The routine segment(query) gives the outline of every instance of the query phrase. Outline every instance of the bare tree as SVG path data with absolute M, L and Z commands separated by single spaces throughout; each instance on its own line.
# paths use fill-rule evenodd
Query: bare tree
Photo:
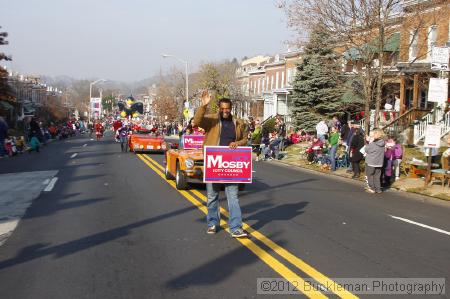
M 157 117 L 158 117 L 159 121 L 177 121 L 182 119 L 182 105 L 184 97 L 183 98 L 184 92 L 179 89 L 184 90 L 183 85 L 180 89 L 180 84 L 173 80 L 177 73 L 172 71 L 172 73 L 166 76 L 164 76 L 161 74 L 157 84 L 156 90 L 156 94 L 155 99 L 153 103 L 153 108 Z
M 203 63 L 201 66 L 195 81 L 195 88 L 198 90 L 207 89 L 213 92 L 215 100 L 210 107 L 212 111 L 216 111 L 217 107 L 217 101 L 221 98 L 226 97 L 232 99 L 233 101 L 235 112 L 238 116 L 243 116 L 245 107 L 246 107 L 245 102 L 249 100 L 244 95 L 241 90 L 240 84 L 238 83 L 236 75 L 236 70 L 239 66 L 236 59 L 230 61 L 226 60 L 221 62 L 217 62 Z
M 395 67 L 395 65 L 386 65 L 386 62 L 392 61 L 392 57 L 386 57 L 387 52 L 393 55 L 398 51 L 386 51 L 385 46 L 394 33 L 406 30 L 401 26 L 410 26 L 405 20 L 414 19 L 414 15 L 420 16 L 425 6 L 429 8 L 433 6 L 429 2 L 442 2 L 442 0 L 418 1 L 411 11 L 405 11 L 402 0 L 294 0 L 283 2 L 283 6 L 286 10 L 288 17 L 288 24 L 299 32 L 311 31 L 311 27 L 318 23 L 324 24 L 334 35 L 336 39 L 336 49 L 351 55 L 347 58 L 357 61 L 360 70 L 358 75 L 362 85 L 365 102 L 366 132 L 368 132 L 369 127 L 370 107 L 375 106 L 377 116 L 382 102 L 382 88 L 385 83 L 384 78 L 385 73 Z M 420 20 L 424 18 L 415 18 L 414 24 L 415 28 L 420 27 Z M 378 118 L 375 116 L 375 126 L 378 126 Z M 418 2 L 427 2 L 422 4 Z

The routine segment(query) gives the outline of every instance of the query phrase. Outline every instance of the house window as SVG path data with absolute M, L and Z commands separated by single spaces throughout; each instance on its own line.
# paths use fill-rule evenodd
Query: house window
M 434 25 L 428 28 L 428 37 L 427 42 L 428 40 L 428 45 L 427 58 L 430 58 L 431 56 L 432 47 L 436 44 L 437 38 L 437 27 L 438 26 Z
M 265 78 L 262 78 L 262 92 L 266 91 L 265 90 L 265 80 L 266 82 Z
M 271 90 L 273 90 L 274 82 L 274 77 L 272 74 L 271 79 Z
M 411 30 L 410 32 L 410 36 L 409 45 L 410 43 L 409 52 L 409 61 L 412 61 L 416 59 L 417 58 L 418 46 L 418 39 L 417 34 L 418 36 L 418 30 Z
M 257 85 L 257 91 L 259 95 L 260 93 L 260 78 L 258 78 Z
M 285 73 L 284 70 L 281 74 L 281 88 L 285 87 L 284 86 L 284 81 Z

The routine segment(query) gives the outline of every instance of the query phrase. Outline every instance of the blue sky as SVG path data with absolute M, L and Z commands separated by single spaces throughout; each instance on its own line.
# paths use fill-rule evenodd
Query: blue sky
M 8 40 L 10 44 L 2 47 L 1 51 L 13 56 L 13 62 L 5 65 L 25 74 L 68 75 L 77 78 L 103 78 L 128 81 L 143 79 L 175 66 L 184 67 L 174 59 L 162 59 L 161 53 L 173 54 L 188 61 L 193 70 L 202 62 L 217 61 L 227 58 L 250 56 L 258 54 L 273 54 L 287 50 L 284 42 L 294 39 L 292 31 L 287 28 L 284 12 L 276 7 L 276 0 L 193 0 L 189 1 L 175 0 L 126 0 L 0 0 L 0 27 L 9 33 Z

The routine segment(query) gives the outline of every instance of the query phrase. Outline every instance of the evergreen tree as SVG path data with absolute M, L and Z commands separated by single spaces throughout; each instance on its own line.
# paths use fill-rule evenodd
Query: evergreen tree
M 316 124 L 321 120 L 343 115 L 342 97 L 343 91 L 341 87 L 340 68 L 337 57 L 332 48 L 333 42 L 331 34 L 326 30 L 324 26 L 318 25 L 311 33 L 310 40 L 305 46 L 303 60 L 297 67 L 298 71 L 293 85 L 294 89 L 292 98 L 293 102 L 292 114 L 297 127 L 305 130 L 311 132 L 315 131 Z
M 14 96 L 12 88 L 8 85 L 8 72 L 0 66 L 0 100 L 3 99 L 9 99 L 13 97 Z M 6 41 L 6 37 L 9 35 L 5 32 L 0 32 L 0 45 L 7 45 L 9 41 Z M 8 61 L 12 61 L 11 57 L 2 52 L 0 52 L 0 62 L 3 60 Z

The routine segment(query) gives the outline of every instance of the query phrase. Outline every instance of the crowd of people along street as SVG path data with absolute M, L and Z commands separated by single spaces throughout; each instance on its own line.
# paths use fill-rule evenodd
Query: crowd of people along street
M 264 161 L 283 158 L 286 147 L 292 144 L 308 141 L 308 148 L 300 154 L 300 158 L 306 159 L 309 164 L 317 164 L 323 169 L 333 172 L 340 168 L 346 168 L 347 173 L 353 173 L 352 179 L 361 179 L 361 164 L 364 164 L 366 185 L 365 190 L 370 193 L 381 193 L 383 188 L 389 187 L 394 181 L 399 179 L 400 173 L 400 166 L 403 156 L 403 148 L 394 136 L 386 136 L 382 130 L 372 130 L 369 135 L 365 134 L 363 129 L 357 123 L 350 121 L 343 123 L 336 116 L 328 121 L 324 119 L 317 123 L 315 135 L 302 129 L 298 130 L 290 128 L 288 133 L 282 116 L 275 116 L 275 129 L 271 133 L 264 130 L 260 121 L 249 119 L 249 140 L 256 156 L 256 161 Z
M 49 140 L 60 140 L 68 138 L 84 132 L 86 129 L 85 122 L 73 119 L 63 122 L 43 121 L 36 117 L 27 117 L 24 121 L 24 123 L 22 134 L 12 133 L 17 131 L 15 131 L 10 128 L 4 118 L 0 116 L 0 158 L 9 158 L 26 152 L 33 153 L 31 152 L 39 153 L 42 147 L 46 145 Z
M 394 136 L 386 136 L 383 131 L 375 129 L 367 135 L 357 122 L 352 121 L 342 122 L 336 116 L 329 120 L 324 119 L 317 123 L 314 134 L 301 129 L 287 128 L 283 116 L 278 115 L 273 118 L 275 123 L 271 130 L 265 129 L 264 124 L 258 119 L 249 118 L 247 123 L 248 133 L 248 145 L 252 147 L 257 161 L 280 160 L 286 155 L 285 149 L 290 145 L 308 141 L 308 147 L 299 157 L 307 160 L 309 164 L 317 164 L 323 169 L 333 172 L 340 168 L 346 168 L 347 172 L 353 174 L 352 179 L 363 179 L 361 169 L 364 164 L 364 174 L 366 182 L 366 191 L 370 193 L 380 193 L 400 177 L 400 166 L 403 156 L 403 147 Z M 0 158 L 15 156 L 26 151 L 39 153 L 42 148 L 50 139 L 59 140 L 80 134 L 87 133 L 91 139 L 94 134 L 98 141 L 102 137 L 105 130 L 110 128 L 114 131 L 116 142 L 121 143 L 122 151 L 126 151 L 129 134 L 134 131 L 148 131 L 160 135 L 204 134 L 204 130 L 193 123 L 192 118 L 185 126 L 180 122 L 168 122 L 158 123 L 154 121 L 147 120 L 123 118 L 111 116 L 105 119 L 89 122 L 75 119 L 58 123 L 41 121 L 35 117 L 31 117 L 25 123 L 23 136 L 13 136 L 9 133 L 8 126 L 4 119 L 0 117 Z

